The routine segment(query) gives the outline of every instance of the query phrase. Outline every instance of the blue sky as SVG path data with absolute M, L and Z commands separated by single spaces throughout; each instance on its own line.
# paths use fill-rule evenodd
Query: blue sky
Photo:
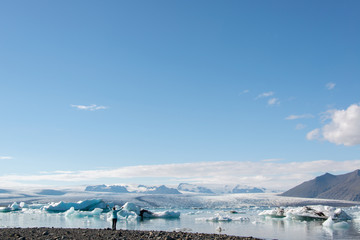
M 209 182 L 230 182 L 271 187 L 285 188 L 326 172 L 343 173 L 360 168 L 360 31 L 358 26 L 360 5 L 359 1 L 85 1 L 1 1 L 0 6 L 0 124 L 0 180 L 3 184 L 33 184 L 144 183 Z M 228 172 L 238 167 L 249 171 Z M 154 169 L 148 176 L 144 169 Z M 163 173 L 175 170 L 172 175 Z M 108 171 L 119 170 L 112 175 Z

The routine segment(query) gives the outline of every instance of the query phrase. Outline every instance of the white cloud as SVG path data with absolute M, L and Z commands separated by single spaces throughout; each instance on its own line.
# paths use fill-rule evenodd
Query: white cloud
M 330 82 L 326 84 L 326 88 L 329 90 L 335 89 L 333 88 L 337 85 L 334 83 Z
M 311 114 L 303 114 L 301 115 L 291 115 L 285 118 L 287 120 L 291 120 L 302 119 L 313 118 L 315 117 Z
M 321 132 L 320 134 L 320 129 L 316 128 L 318 129 L 311 130 L 313 131 L 308 132 L 306 136 L 308 140 L 319 140 L 320 138 Z
M 103 170 L 95 170 L 56 172 L 44 174 L 30 175 L 10 175 L 0 176 L 0 182 L 22 182 L 27 183 L 30 181 L 34 182 L 38 181 L 42 183 L 46 181 L 68 182 L 72 184 L 75 182 L 84 183 L 95 180 L 99 182 L 108 183 L 109 179 L 115 182 L 126 181 L 130 182 L 135 178 L 146 178 L 148 183 L 152 180 L 159 182 L 163 179 L 165 184 L 168 179 L 172 179 L 173 183 L 177 182 L 212 183 L 233 183 L 270 188 L 287 189 L 326 172 L 339 173 L 349 172 L 359 168 L 360 160 L 352 160 L 339 162 L 330 160 L 318 160 L 320 161 L 302 162 L 280 162 L 276 161 L 242 162 L 231 161 L 190 163 L 155 165 L 146 165 L 123 167 L 115 169 Z
M 272 159 L 267 159 L 261 160 L 264 162 L 274 162 L 281 161 L 284 159 L 278 158 L 270 158 Z
M 278 98 L 272 97 L 275 93 L 271 91 L 267 92 L 265 92 L 258 95 L 255 99 L 256 100 L 262 98 L 270 98 L 267 100 L 267 104 L 271 106 L 277 105 L 281 103 L 280 102 Z
M 325 140 L 338 145 L 342 144 L 346 146 L 360 145 L 360 107 L 358 104 L 354 104 L 343 110 L 332 110 L 327 112 L 328 114 L 326 118 L 331 121 L 320 129 L 316 129 L 312 131 L 307 134 L 307 138 L 310 140 L 318 139 Z
M 300 130 L 306 128 L 307 126 L 303 124 L 300 123 L 296 125 L 295 128 L 296 130 Z
M 268 100 L 268 105 L 275 105 L 280 104 L 280 102 L 278 98 L 272 98 Z
M 247 89 L 245 90 L 244 90 L 238 94 L 241 95 L 246 94 L 250 92 L 251 91 Z
M 103 109 L 107 109 L 109 107 L 104 106 L 100 106 L 93 104 L 91 105 L 71 105 L 71 106 L 80 110 L 94 111 Z
M 10 156 L 0 156 L 0 160 L 10 160 L 14 158 Z
M 271 92 L 265 92 L 258 95 L 256 99 L 269 97 L 274 95 L 274 92 L 270 91 Z

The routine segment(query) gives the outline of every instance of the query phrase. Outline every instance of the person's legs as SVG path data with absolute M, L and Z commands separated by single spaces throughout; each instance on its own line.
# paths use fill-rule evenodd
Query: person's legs
M 116 230 L 116 227 L 117 219 L 112 219 L 112 230 Z

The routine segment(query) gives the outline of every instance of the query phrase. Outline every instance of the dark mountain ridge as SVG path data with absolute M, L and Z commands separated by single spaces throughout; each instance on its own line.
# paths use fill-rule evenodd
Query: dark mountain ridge
M 303 183 L 281 194 L 281 196 L 301 197 L 306 198 L 313 198 L 332 199 L 343 200 L 356 201 L 360 201 L 360 169 L 346 174 L 338 175 L 334 175 L 327 173 L 318 177 L 314 179 Z

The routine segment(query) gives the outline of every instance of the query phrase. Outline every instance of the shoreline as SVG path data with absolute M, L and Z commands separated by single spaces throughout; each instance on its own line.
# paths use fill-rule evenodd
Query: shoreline
M 108 239 L 130 240 L 137 239 L 174 240 L 180 239 L 197 240 L 208 240 L 212 239 L 223 240 L 263 240 L 259 238 L 234 236 L 223 234 L 208 234 L 202 233 L 180 232 L 153 231 L 125 230 L 121 229 L 113 231 L 109 228 L 105 229 L 73 228 L 51 228 L 42 227 L 38 228 L 0 228 L 0 239 L 13 239 L 22 240 L 37 239 L 41 240 L 50 239 L 58 240 L 67 239 L 91 239 L 95 240 Z

